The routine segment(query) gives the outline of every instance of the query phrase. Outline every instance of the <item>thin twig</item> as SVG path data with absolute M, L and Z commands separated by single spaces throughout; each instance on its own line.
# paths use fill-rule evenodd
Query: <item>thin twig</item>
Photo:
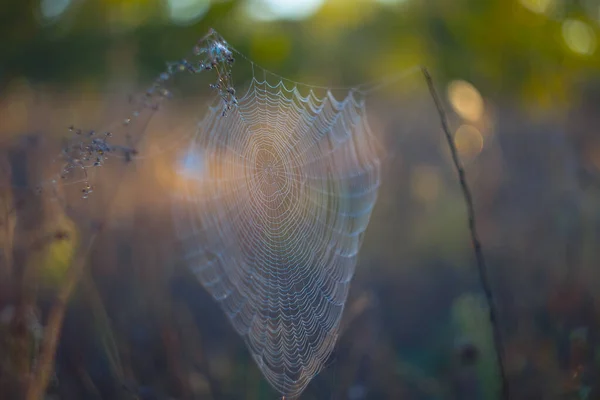
M 458 154 L 440 98 L 435 88 L 429 71 L 424 67 L 422 67 L 422 72 L 426 81 L 431 96 L 438 112 L 442 128 L 456 169 L 467 208 L 469 229 L 474 250 L 478 272 L 482 287 L 488 303 L 489 313 L 489 317 L 492 327 L 493 339 L 501 381 L 502 399 L 509 400 L 508 381 L 506 375 L 504 360 L 504 348 L 497 317 L 498 313 L 493 296 L 481 244 L 477 232 L 475 215 L 472 195 L 467 182 L 464 169 L 459 158 Z

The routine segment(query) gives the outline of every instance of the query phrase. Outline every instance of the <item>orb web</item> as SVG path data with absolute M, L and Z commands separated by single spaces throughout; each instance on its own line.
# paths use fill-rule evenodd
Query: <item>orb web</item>
M 380 182 L 380 165 L 376 140 L 370 131 L 366 118 L 364 103 L 352 92 L 339 102 L 329 90 L 323 98 L 312 92 L 303 97 L 296 86 L 289 88 L 281 81 L 275 85 L 253 77 L 248 89 L 226 116 L 222 116 L 222 106 L 209 108 L 188 151 L 185 189 L 175 208 L 179 238 L 183 246 L 186 263 L 222 308 L 238 334 L 243 337 L 252 356 L 270 384 L 285 397 L 296 398 L 320 370 L 333 349 L 362 239 L 375 203 Z

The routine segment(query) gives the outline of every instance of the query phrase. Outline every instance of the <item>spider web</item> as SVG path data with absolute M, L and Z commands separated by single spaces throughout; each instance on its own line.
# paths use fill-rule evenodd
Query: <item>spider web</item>
M 235 329 L 244 339 L 255 361 L 270 384 L 286 397 L 297 398 L 323 366 L 336 343 L 342 314 L 364 234 L 376 201 L 380 180 L 380 162 L 378 144 L 368 125 L 364 100 L 359 98 L 402 78 L 410 70 L 381 81 L 349 88 L 344 100 L 337 100 L 329 88 L 306 85 L 280 77 L 274 86 L 264 77 L 261 81 L 253 74 L 249 88 L 241 98 L 236 97 L 230 70 L 234 60 L 233 53 L 245 57 L 227 44 L 213 29 L 195 45 L 190 58 L 168 64 L 168 68 L 132 106 L 133 112 L 100 132 L 70 127 L 71 138 L 62 149 L 62 169 L 37 187 L 40 192 L 48 190 L 59 198 L 57 187 L 79 187 L 79 197 L 87 198 L 95 189 L 90 182 L 108 157 L 129 160 L 137 154 L 135 145 L 146 130 L 148 123 L 163 101 L 172 96 L 165 83 L 181 71 L 196 74 L 206 71 L 216 71 L 217 82 L 210 85 L 220 96 L 218 104 L 209 108 L 189 147 L 184 172 L 187 176 L 184 194 L 174 207 L 179 239 L 183 245 L 186 263 L 224 311 Z M 450 138 L 441 106 L 434 90 L 430 88 L 446 134 Z M 297 86 L 325 89 L 327 93 L 320 98 L 312 90 L 304 97 Z M 464 186 L 463 172 L 455 157 L 455 163 Z M 432 85 L 430 76 L 423 70 L 428 85 Z M 468 204 L 471 197 L 464 188 Z M 140 136 L 132 140 L 134 130 Z
M 336 343 L 341 318 L 362 240 L 375 204 L 380 183 L 380 165 L 377 144 L 367 122 L 364 102 L 351 90 L 343 100 L 337 100 L 329 89 L 322 98 L 311 91 L 304 97 L 296 85 L 287 86 L 282 79 L 274 85 L 253 75 L 249 88 L 224 118 L 221 105 L 209 108 L 188 150 L 185 191 L 174 207 L 179 237 L 184 249 L 185 261 L 207 290 L 220 305 L 238 334 L 244 339 L 254 359 L 268 381 L 277 391 L 289 398 L 297 398 L 323 366 Z
M 188 58 L 171 64 L 139 98 L 135 99 L 125 117 L 100 130 L 86 130 L 73 126 L 69 127 L 70 138 L 61 150 L 61 170 L 39 185 L 39 189 L 62 199 L 56 188 L 75 188 L 77 196 L 85 199 L 93 193 L 96 171 L 110 158 L 130 160 L 137 157 L 137 144 L 162 103 L 172 96 L 166 85 L 178 73 L 216 72 L 216 82 L 209 86 L 218 93 L 218 101 L 208 111 L 187 149 L 185 190 L 174 206 L 178 237 L 184 249 L 185 261 L 206 289 L 220 305 L 236 331 L 244 339 L 251 354 L 269 383 L 285 397 L 297 398 L 323 366 L 334 347 L 362 239 L 375 203 L 380 182 L 380 161 L 377 141 L 369 129 L 364 100 L 358 87 L 351 90 L 339 101 L 327 87 L 322 97 L 311 90 L 303 96 L 296 82 L 280 79 L 273 86 L 265 77 L 258 79 L 254 73 L 243 97 L 236 96 L 230 71 L 235 51 L 212 29 L 197 44 Z

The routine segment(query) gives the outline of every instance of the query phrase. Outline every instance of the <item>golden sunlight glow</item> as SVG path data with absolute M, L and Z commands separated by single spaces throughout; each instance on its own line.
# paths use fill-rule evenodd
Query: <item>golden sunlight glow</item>
M 482 151 L 484 142 L 481 132 L 474 126 L 465 124 L 459 127 L 455 133 L 454 138 L 455 144 L 460 156 L 467 158 L 472 158 L 478 155 Z
M 465 81 L 457 80 L 458 81 L 453 81 L 448 85 L 447 92 L 448 97 L 451 104 L 456 113 L 464 119 L 471 121 L 478 121 L 482 116 L 484 109 L 484 105 L 482 97 L 478 90 L 471 84 Z
M 562 27 L 562 32 L 565 42 L 571 51 L 583 55 L 589 55 L 593 54 L 596 48 L 596 36 L 594 30 L 589 25 L 582 21 L 573 19 L 568 19 L 563 22 Z

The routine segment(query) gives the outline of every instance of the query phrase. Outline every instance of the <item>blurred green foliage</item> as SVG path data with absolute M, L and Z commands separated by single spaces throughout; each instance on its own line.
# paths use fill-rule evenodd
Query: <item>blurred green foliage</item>
M 452 316 L 456 331 L 456 337 L 475 346 L 482 356 L 476 366 L 477 374 L 484 399 L 499 399 L 500 385 L 498 366 L 494 357 L 495 353 L 494 345 L 492 339 L 492 329 L 489 318 L 488 308 L 483 297 L 481 296 L 465 293 L 455 300 L 452 307 Z
M 353 84 L 420 64 L 426 65 L 448 79 L 462 79 L 473 82 L 487 98 L 512 99 L 515 94 L 525 102 L 555 108 L 562 103 L 578 98 L 582 86 L 600 75 L 600 53 L 597 49 L 600 20 L 598 8 L 594 1 L 534 0 L 459 0 L 455 1 L 431 0 L 378 1 L 374 0 L 327 1 L 305 20 L 282 20 L 258 21 L 250 16 L 266 6 L 257 1 L 220 1 L 198 0 L 182 2 L 192 10 L 202 7 L 197 18 L 182 25 L 172 7 L 176 0 L 89 0 L 74 2 L 67 0 L 9 0 L 0 11 L 0 82 L 5 84 L 15 77 L 24 76 L 33 82 L 51 82 L 63 85 L 77 85 L 83 80 L 97 82 L 120 75 L 131 75 L 131 69 L 143 71 L 141 79 L 146 80 L 160 71 L 165 61 L 176 59 L 187 53 L 195 41 L 211 26 L 219 30 L 230 43 L 260 64 L 285 76 L 321 84 Z M 55 3 L 66 8 L 54 18 L 43 17 L 44 7 Z
M 53 288 L 57 288 L 64 284 L 65 277 L 72 263 L 78 243 L 77 231 L 74 223 L 66 216 L 62 216 L 55 224 L 52 231 L 57 233 L 51 234 L 47 244 L 32 253 L 28 261 L 32 266 L 38 270 L 42 284 Z

